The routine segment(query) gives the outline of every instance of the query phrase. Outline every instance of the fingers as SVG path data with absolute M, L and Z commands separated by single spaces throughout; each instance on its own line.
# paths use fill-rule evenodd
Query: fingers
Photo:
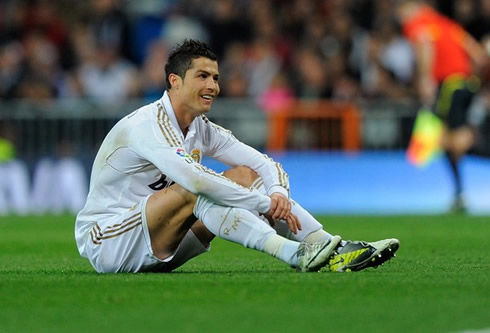
M 275 194 L 271 195 L 271 209 L 270 211 L 273 218 L 277 220 L 282 219 L 286 219 L 289 214 L 290 214 L 291 208 L 291 204 L 287 198 L 280 194 Z
M 302 230 L 302 227 L 300 222 L 297 216 L 291 213 L 286 219 L 286 221 L 290 230 L 295 234 L 297 234 L 298 230 Z
M 289 230 L 295 234 L 300 230 L 302 230 L 302 227 L 300 222 L 297 216 L 291 213 L 283 220 L 287 223 Z M 276 220 L 269 214 L 263 214 L 267 219 L 269 223 L 273 228 Z
M 279 193 L 275 193 L 270 196 L 271 200 L 271 207 L 268 213 L 264 215 L 268 218 L 268 219 L 272 227 L 275 220 L 282 220 L 286 221 L 289 229 L 295 234 L 302 229 L 301 224 L 297 216 L 291 213 L 291 202 L 283 195 Z
M 268 215 L 272 218 L 274 218 L 274 215 L 276 211 L 278 204 L 278 199 L 272 196 L 271 197 L 271 206 L 269 212 L 266 214 Z
M 275 221 L 270 214 L 263 214 L 263 215 L 267 220 L 272 228 L 273 226 L 274 228 L 275 222 Z

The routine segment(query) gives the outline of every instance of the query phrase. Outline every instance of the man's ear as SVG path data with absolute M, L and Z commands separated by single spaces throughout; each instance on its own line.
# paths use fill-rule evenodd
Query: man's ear
M 171 85 L 171 87 L 177 90 L 178 90 L 181 88 L 182 84 L 182 79 L 179 75 L 172 73 L 169 76 L 169 81 Z

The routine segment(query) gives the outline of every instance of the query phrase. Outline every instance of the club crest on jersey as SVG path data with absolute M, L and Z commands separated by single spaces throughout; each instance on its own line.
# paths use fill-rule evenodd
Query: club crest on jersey
M 193 162 L 193 158 L 188 154 L 187 154 L 185 150 L 181 148 L 178 148 L 176 151 L 177 155 L 185 159 L 186 162 L 191 163 Z
M 200 163 L 201 159 L 201 153 L 199 149 L 195 148 L 191 151 L 191 156 L 194 161 Z

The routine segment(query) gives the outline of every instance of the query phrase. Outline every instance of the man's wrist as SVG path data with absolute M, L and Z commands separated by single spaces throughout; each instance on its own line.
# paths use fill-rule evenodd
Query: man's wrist
M 283 187 L 281 186 L 276 185 L 269 188 L 268 193 L 269 197 L 270 196 L 275 193 L 279 193 L 283 195 L 287 198 L 289 199 L 289 191 Z

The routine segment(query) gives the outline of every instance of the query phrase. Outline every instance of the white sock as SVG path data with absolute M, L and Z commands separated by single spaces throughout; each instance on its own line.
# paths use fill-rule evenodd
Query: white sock
M 330 240 L 332 236 L 328 233 L 322 229 L 320 229 L 318 230 L 313 232 L 306 236 L 304 240 L 307 243 L 311 243 L 320 242 L 328 240 Z
M 304 241 L 310 243 L 330 240 L 333 236 L 325 231 L 322 224 L 317 220 L 307 211 L 303 207 L 293 200 L 291 200 L 292 206 L 291 210 L 298 218 L 302 226 L 302 230 L 298 230 L 297 234 L 292 233 L 289 229 L 285 221 L 278 221 L 275 223 L 274 228 L 279 235 L 299 242 Z M 262 194 L 267 195 L 264 184 L 261 178 L 257 178 L 252 185 L 251 188 L 257 189 Z
M 300 205 L 293 200 L 292 201 L 292 207 L 291 212 L 297 216 L 302 226 L 302 230 L 297 233 L 296 235 L 291 233 L 292 239 L 300 241 L 304 241 L 310 243 L 324 241 L 332 239 L 332 235 L 323 229 L 323 225 L 317 220 L 307 211 Z
M 295 254 L 298 250 L 300 243 L 293 241 L 287 239 L 276 234 L 269 237 L 266 241 L 264 245 L 264 252 L 265 252 L 287 263 L 291 266 L 296 267 L 298 262 L 298 258 Z
M 297 263 L 297 258 L 293 255 L 298 249 L 300 243 L 288 240 L 278 235 L 274 229 L 252 213 L 244 209 L 220 206 L 202 197 L 199 197 L 194 208 L 194 213 L 203 223 L 209 231 L 219 237 L 242 245 L 248 248 L 255 249 L 273 256 L 285 262 L 294 267 Z

